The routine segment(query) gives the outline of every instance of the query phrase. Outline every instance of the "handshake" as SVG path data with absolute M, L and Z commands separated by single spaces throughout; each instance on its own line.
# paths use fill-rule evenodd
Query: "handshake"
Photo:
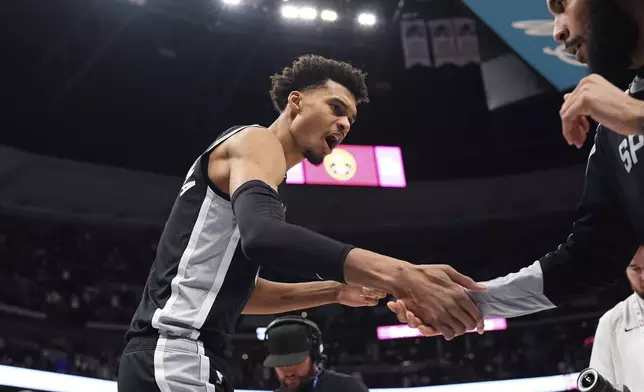
M 419 330 L 425 336 L 443 335 L 448 341 L 475 328 L 481 335 L 484 330 L 484 321 L 482 313 L 465 290 L 478 291 L 486 291 L 486 286 L 477 283 L 471 278 L 461 274 L 448 265 L 416 265 L 393 259 L 383 260 L 382 256 L 367 251 L 355 249 L 349 253 L 345 266 L 345 281 L 350 285 L 370 287 L 382 293 L 391 293 L 397 299 L 387 304 L 390 310 L 396 314 L 399 321 Z
M 388 308 L 397 315 L 399 321 L 419 330 L 425 336 L 431 336 L 442 335 L 447 341 L 476 328 L 479 334 L 484 333 L 484 317 L 465 290 L 485 291 L 486 287 L 446 265 L 432 265 L 430 266 L 419 266 L 423 274 L 430 279 L 422 291 L 427 291 L 427 295 L 423 297 L 413 296 L 413 290 L 408 289 L 407 293 L 395 294 L 397 300 L 387 302 Z

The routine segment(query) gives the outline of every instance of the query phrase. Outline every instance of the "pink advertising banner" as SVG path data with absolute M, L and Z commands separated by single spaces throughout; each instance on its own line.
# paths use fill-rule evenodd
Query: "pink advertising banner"
M 322 165 L 315 166 L 305 161 L 288 170 L 286 184 L 306 184 L 329 185 L 382 187 L 395 187 L 402 188 L 406 187 L 406 180 L 400 147 L 343 145 L 334 149 L 333 153 L 326 157 Z

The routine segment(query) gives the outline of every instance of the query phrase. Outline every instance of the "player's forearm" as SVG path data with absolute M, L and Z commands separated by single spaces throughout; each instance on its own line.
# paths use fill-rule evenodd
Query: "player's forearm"
M 274 269 L 309 277 L 348 283 L 372 288 L 389 293 L 394 293 L 398 275 L 412 264 L 353 247 L 302 227 L 285 222 L 281 201 L 277 193 L 266 184 L 259 181 L 250 181 L 241 185 L 234 193 L 231 198 L 240 233 L 242 250 L 247 257 L 259 264 Z
M 393 294 L 397 289 L 396 284 L 401 281 L 398 278 L 404 273 L 405 269 L 413 267 L 413 264 L 362 249 L 354 248 L 348 254 L 344 266 L 344 273 L 345 281 L 349 284 L 360 286 L 369 287 L 388 293 Z
M 530 266 L 522 269 L 517 272 L 482 283 L 487 286 L 487 291 L 481 292 L 467 291 L 474 303 L 478 306 L 484 317 L 498 317 L 511 318 L 554 308 L 555 306 L 546 296 L 544 292 L 543 275 L 539 260 Z
M 234 212 L 238 224 L 242 250 L 247 257 L 260 265 L 273 269 L 314 279 L 328 280 L 344 282 L 344 265 L 347 254 L 353 247 L 302 227 L 285 222 L 282 204 L 277 193 L 264 183 L 257 181 L 250 181 L 239 187 L 231 197 Z
M 644 102 L 637 100 L 635 104 L 635 110 L 634 108 L 635 116 L 635 130 L 634 134 L 637 135 L 644 135 Z
M 258 286 L 251 296 L 246 306 L 243 311 L 243 314 L 252 314 L 256 315 L 265 314 L 278 314 L 330 304 L 337 302 L 339 291 L 341 284 L 333 281 L 324 281 L 320 282 L 297 283 L 291 284 L 271 282 L 264 284 L 261 288 Z

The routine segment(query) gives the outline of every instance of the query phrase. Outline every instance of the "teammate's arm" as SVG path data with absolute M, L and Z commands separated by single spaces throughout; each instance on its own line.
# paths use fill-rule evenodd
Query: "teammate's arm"
M 614 198 L 615 193 L 610 191 L 612 178 L 597 136 L 595 145 L 589 157 L 583 194 L 577 212 L 577 218 L 574 223 L 572 233 L 564 244 L 531 265 L 516 272 L 484 283 L 489 289 L 485 292 L 468 292 L 485 317 L 515 317 L 553 308 L 578 298 L 587 296 L 608 288 L 623 278 L 623 272 L 636 251 L 639 245 L 632 227 Z M 417 323 L 413 314 L 407 315 L 405 307 L 396 302 L 391 302 L 387 305 L 396 313 L 401 320 L 410 320 L 410 325 Z M 433 325 L 425 323 L 427 328 Z
M 283 313 L 337 303 L 352 307 L 367 306 L 375 306 L 380 299 L 384 298 L 385 293 L 330 281 L 299 283 L 279 283 L 259 278 L 248 302 L 244 309 L 242 314 L 276 314 Z
M 637 250 L 638 244 L 633 228 L 615 198 L 617 193 L 610 189 L 618 184 L 611 183 L 613 179 L 601 145 L 600 129 L 595 139 L 595 144 L 588 160 L 584 189 L 571 234 L 566 242 L 555 251 L 548 254 L 530 266 L 518 272 L 489 282 L 487 293 L 469 293 L 486 317 L 513 317 L 536 312 L 562 305 L 575 299 L 588 296 L 609 288 L 623 278 L 624 270 Z
M 609 288 L 623 278 L 623 272 L 636 251 L 638 244 L 633 228 L 615 198 L 616 192 L 611 190 L 613 180 L 601 146 L 601 139 L 598 131 L 595 145 L 589 157 L 583 194 L 577 212 L 577 218 L 573 225 L 572 233 L 565 243 L 530 266 L 518 272 L 489 282 L 487 293 L 470 293 L 476 303 L 486 317 L 512 317 L 540 311 L 562 305 L 578 298 L 585 297 Z
M 228 141 L 229 188 L 233 209 L 238 226 L 242 249 L 247 257 L 263 266 L 304 276 L 347 283 L 358 286 L 370 287 L 407 300 L 410 309 L 418 313 L 419 317 L 437 327 L 447 338 L 461 334 L 481 320 L 481 314 L 461 288 L 483 289 L 478 284 L 447 266 L 419 266 L 357 248 L 329 238 L 302 227 L 286 223 L 283 207 L 276 189 L 286 173 L 286 166 L 283 148 L 273 134 L 264 129 L 247 129 Z

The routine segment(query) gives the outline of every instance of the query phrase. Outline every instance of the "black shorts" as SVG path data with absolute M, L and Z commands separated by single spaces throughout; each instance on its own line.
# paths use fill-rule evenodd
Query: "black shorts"
M 153 337 L 136 337 L 131 339 L 126 346 L 120 360 L 118 374 L 118 392 L 232 392 L 233 389 L 223 375 L 206 354 L 202 343 L 198 341 L 179 338 Z

